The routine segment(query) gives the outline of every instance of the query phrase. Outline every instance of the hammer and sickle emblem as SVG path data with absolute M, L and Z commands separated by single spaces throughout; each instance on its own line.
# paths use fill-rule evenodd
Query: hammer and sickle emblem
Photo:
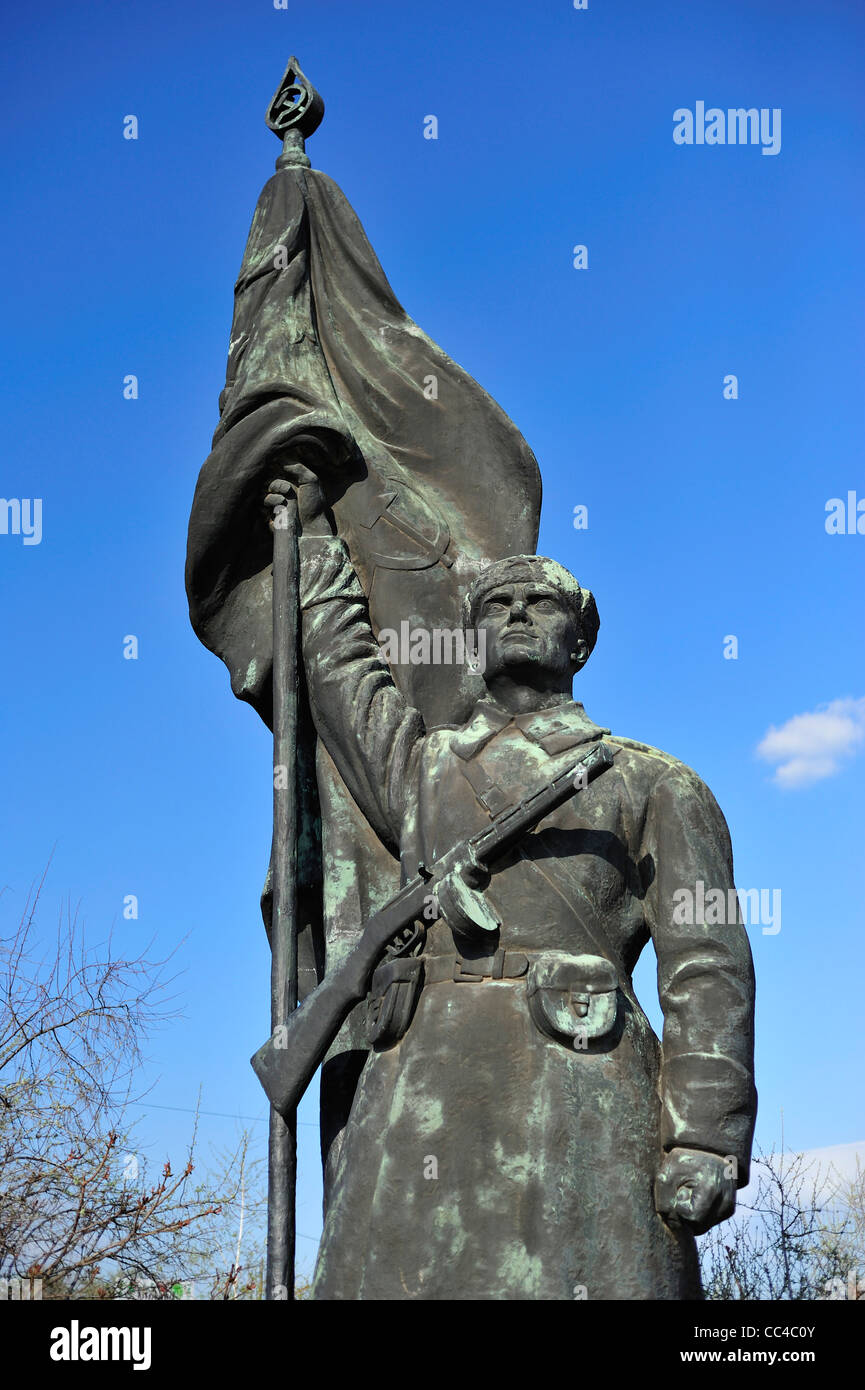
M 371 533 L 371 542 L 381 549 L 370 548 L 367 553 L 370 563 L 386 569 L 409 570 L 429 568 L 439 563 L 449 569 L 454 563 L 454 557 L 447 553 L 451 540 L 449 528 L 443 517 L 414 488 L 389 481 L 383 485 L 366 490 L 365 495 L 357 499 L 355 515 L 358 522 Z

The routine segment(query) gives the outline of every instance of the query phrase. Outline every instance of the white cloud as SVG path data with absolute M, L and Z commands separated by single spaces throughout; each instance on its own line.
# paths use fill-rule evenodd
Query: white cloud
M 834 701 L 813 711 L 794 716 L 780 727 L 771 726 L 757 748 L 758 757 L 777 764 L 773 779 L 778 786 L 789 788 L 804 786 L 832 776 L 838 772 L 844 759 L 854 755 L 865 740 L 865 698 L 846 697 Z
M 865 1167 L 865 1142 L 859 1141 L 796 1153 L 792 1152 L 775 1155 L 775 1170 L 802 1176 L 804 1193 L 816 1201 L 827 1202 L 843 1193 L 849 1185 L 861 1183 Z M 752 1160 L 749 1184 L 740 1195 L 741 1202 L 752 1201 L 758 1193 L 760 1175 L 766 1171 L 759 1163 L 759 1154 L 755 1154 Z

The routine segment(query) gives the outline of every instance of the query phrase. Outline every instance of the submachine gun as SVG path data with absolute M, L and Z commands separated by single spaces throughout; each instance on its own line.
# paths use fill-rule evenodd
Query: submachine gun
M 286 1118 L 295 1108 L 352 1009 L 366 997 L 373 973 L 391 943 L 398 952 L 417 934 L 412 924 L 430 913 L 424 911 L 431 902 L 452 926 L 467 917 L 476 929 L 495 932 L 499 925 L 476 888 L 487 881 L 490 869 L 544 819 L 613 765 L 614 753 L 601 742 L 537 792 L 496 815 L 488 826 L 455 846 L 429 868 L 419 863 L 417 875 L 364 923 L 359 940 L 341 965 L 326 977 L 250 1060 L 273 1107 Z

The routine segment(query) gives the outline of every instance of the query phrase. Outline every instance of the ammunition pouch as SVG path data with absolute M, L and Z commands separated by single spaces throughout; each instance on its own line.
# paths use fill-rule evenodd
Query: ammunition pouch
M 545 952 L 530 965 L 527 980 L 527 995 L 530 1014 L 537 1028 L 549 1037 L 582 1051 L 590 1041 L 606 1037 L 615 1027 L 618 1011 L 618 976 L 612 962 L 605 957 L 587 954 L 574 956 L 558 951 Z
M 422 958 L 409 956 L 387 959 L 378 966 L 372 978 L 367 1007 L 367 1025 L 370 1044 L 377 1049 L 389 1048 L 402 1038 L 408 1027 L 422 986 L 424 965 Z

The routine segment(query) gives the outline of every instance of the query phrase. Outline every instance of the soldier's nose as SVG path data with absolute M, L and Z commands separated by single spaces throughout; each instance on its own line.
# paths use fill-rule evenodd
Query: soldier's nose
M 508 621 L 525 621 L 527 617 L 527 605 L 522 601 L 518 600 L 513 603 L 510 609 Z

